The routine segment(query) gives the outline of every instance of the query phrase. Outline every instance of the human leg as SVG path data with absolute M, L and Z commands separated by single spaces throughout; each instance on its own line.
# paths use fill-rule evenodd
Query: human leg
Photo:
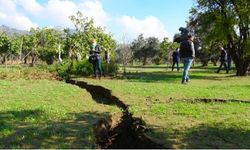
M 225 63 L 223 62 L 222 61 L 216 73 L 219 73 L 221 69 L 223 64 Z
M 97 59 L 97 64 L 98 74 L 99 80 L 101 78 L 102 74 L 101 61 L 101 59 Z
M 172 66 L 172 72 L 174 70 L 175 62 L 174 60 Z
M 179 61 L 176 62 L 177 66 L 177 70 L 179 73 L 180 68 L 179 63 Z
M 193 59 L 191 58 L 185 58 L 183 59 L 184 65 L 184 69 L 182 79 L 182 83 L 186 83 L 188 80 L 188 72 L 191 66 Z
M 97 61 L 94 61 L 93 64 L 94 77 L 96 78 L 97 76 L 96 72 L 97 68 Z

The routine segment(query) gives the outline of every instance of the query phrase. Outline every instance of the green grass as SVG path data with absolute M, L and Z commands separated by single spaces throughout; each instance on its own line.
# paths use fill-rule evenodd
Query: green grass
M 206 103 L 195 100 L 204 98 L 213 99 L 238 100 L 250 101 L 250 77 L 235 77 L 234 72 L 230 74 L 226 74 L 222 71 L 219 75 L 213 72 L 218 68 L 212 67 L 205 68 L 197 67 L 193 68 L 190 72 L 191 82 L 187 85 L 180 84 L 182 72 L 172 72 L 168 70 L 163 66 L 147 66 L 145 67 L 134 67 L 128 68 L 128 72 L 125 77 L 121 77 L 117 79 L 104 79 L 100 81 L 92 79 L 81 78 L 78 80 L 84 80 L 90 83 L 100 85 L 112 90 L 113 94 L 130 106 L 130 111 L 134 113 L 134 116 L 141 117 L 152 130 L 147 134 L 162 140 L 166 147 L 175 148 L 250 148 L 250 103 L 230 102 L 227 103 L 217 102 Z
M 86 81 L 90 84 L 100 85 L 112 90 L 112 94 L 116 96 L 125 103 L 129 105 L 129 111 L 133 113 L 135 117 L 140 117 L 146 122 L 147 126 L 150 130 L 146 133 L 154 138 L 159 139 L 166 147 L 175 148 L 250 148 L 250 104 L 241 102 L 211 102 L 207 103 L 195 100 L 200 98 L 250 101 L 250 77 L 235 77 L 233 72 L 227 75 L 223 71 L 219 74 L 215 74 L 216 67 L 211 66 L 204 68 L 197 66 L 191 69 L 190 74 L 191 82 L 187 85 L 180 84 L 182 72 L 172 72 L 164 66 L 160 66 L 149 66 L 143 67 L 137 66 L 128 68 L 128 72 L 125 76 L 121 76 L 114 79 L 110 79 L 96 80 L 88 78 L 78 78 L 76 79 Z M 120 111 L 118 108 L 98 103 L 92 99 L 91 95 L 86 91 L 75 86 L 54 80 L 54 75 L 50 76 L 51 73 L 42 68 L 36 69 L 25 68 L 16 66 L 7 70 L 0 68 L 0 110 L 0 148 L 95 148 L 92 127 L 94 122 L 101 118 Z
M 42 79 L 40 80 L 28 80 L 20 78 L 12 78 L 8 75 L 8 80 L 0 80 L 0 88 L 1 86 L 0 95 L 0 148 L 95 148 L 95 140 L 93 130 L 93 124 L 99 119 L 107 116 L 120 110 L 114 106 L 103 105 L 93 101 L 91 95 L 86 91 L 75 86 L 67 84 L 63 82 Z M 34 75 L 27 75 L 31 77 Z

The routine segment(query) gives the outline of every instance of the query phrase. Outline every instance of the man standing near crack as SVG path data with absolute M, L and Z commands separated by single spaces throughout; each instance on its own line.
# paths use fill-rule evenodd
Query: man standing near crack
M 100 55 L 101 51 L 100 47 L 98 46 L 100 45 L 97 45 L 96 39 L 93 39 L 90 54 L 91 52 L 91 62 L 93 65 L 93 69 L 95 78 L 97 78 L 97 72 L 96 72 L 98 69 L 98 78 L 101 79 L 102 74 L 101 59 Z
M 194 36 L 191 34 L 189 34 L 188 37 L 189 38 L 185 41 L 181 42 L 180 47 L 180 58 L 182 59 L 184 66 L 183 74 L 182 78 L 182 82 L 180 83 L 185 84 L 189 81 L 188 72 L 190 68 L 192 63 L 195 56 L 195 52 L 193 40 L 194 40 Z

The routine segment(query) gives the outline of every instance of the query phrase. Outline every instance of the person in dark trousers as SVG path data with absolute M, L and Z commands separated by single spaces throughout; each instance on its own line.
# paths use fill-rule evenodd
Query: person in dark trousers
M 100 55 L 101 51 L 101 50 L 95 39 L 92 42 L 90 53 L 91 62 L 93 65 L 94 75 L 96 79 L 97 77 L 97 69 L 98 71 L 98 78 L 101 79 L 102 75 L 101 59 Z
M 186 41 L 181 42 L 180 47 L 180 57 L 183 62 L 184 66 L 183 74 L 182 78 L 182 82 L 180 83 L 185 84 L 189 81 L 188 72 L 190 68 L 194 58 L 195 58 L 195 53 L 194 44 L 193 42 L 194 36 L 190 34 L 189 33 L 188 38 Z
M 110 58 L 108 50 L 105 50 L 104 55 L 104 59 L 107 64 L 109 64 Z
M 228 66 L 228 71 L 230 71 L 232 62 L 232 58 L 230 54 L 227 52 L 227 66 L 228 64 L 227 68 Z
M 172 57 L 173 61 L 172 70 L 173 71 L 176 63 L 177 66 L 177 70 L 179 73 L 180 66 L 179 68 L 180 59 L 179 48 L 177 48 L 176 51 L 173 52 Z
M 220 47 L 221 54 L 220 55 L 220 61 L 221 63 L 216 73 L 219 73 L 222 67 L 223 65 L 226 71 L 227 74 L 229 72 L 227 64 L 227 54 L 226 50 L 222 47 Z

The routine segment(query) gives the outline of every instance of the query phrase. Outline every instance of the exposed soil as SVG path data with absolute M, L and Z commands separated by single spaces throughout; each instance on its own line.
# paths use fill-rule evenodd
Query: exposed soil
M 235 99 L 230 100 L 218 99 L 212 99 L 204 98 L 202 99 L 195 99 L 195 101 L 207 103 L 214 102 L 229 103 L 227 102 L 241 103 L 250 103 L 250 100 L 233 100 Z
M 133 148 L 134 149 L 138 148 L 151 149 L 163 149 L 167 148 L 162 145 L 163 144 L 158 143 L 147 136 L 145 134 L 147 130 L 144 121 L 139 118 L 134 118 L 128 110 L 128 106 L 124 104 L 121 100 L 111 94 L 111 91 L 103 87 L 94 85 L 90 85 L 83 81 L 69 80 L 65 82 L 67 82 L 78 86 L 82 88 L 87 90 L 92 96 L 95 101 L 109 105 L 115 105 L 123 110 L 122 115 L 111 116 L 110 118 L 100 119 L 94 126 L 94 130 L 96 138 L 96 143 L 98 146 L 98 148 L 121 149 Z

